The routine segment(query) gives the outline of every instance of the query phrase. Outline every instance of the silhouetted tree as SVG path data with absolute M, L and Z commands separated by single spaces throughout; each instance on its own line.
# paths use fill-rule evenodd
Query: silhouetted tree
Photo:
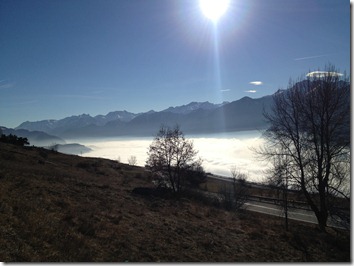
M 175 194 L 181 191 L 183 184 L 185 184 L 185 178 L 190 178 L 190 172 L 196 167 L 200 167 L 200 161 L 195 159 L 197 152 L 193 146 L 193 142 L 185 138 L 183 133 L 177 125 L 174 129 L 162 126 L 149 148 L 148 154 L 148 158 L 146 163 L 148 168 L 158 177 L 158 186 L 167 186 L 171 188 Z
M 19 137 L 16 136 L 11 134 L 7 135 L 2 134 L 0 138 L 0 142 L 13 144 L 19 146 L 29 145 L 30 144 L 27 138 Z
M 320 230 L 325 231 L 328 217 L 335 208 L 333 199 L 339 196 L 349 199 L 350 191 L 350 181 L 350 84 L 348 78 L 340 73 L 332 66 L 327 66 L 325 71 L 317 71 L 307 75 L 306 79 L 295 83 L 290 80 L 288 90 L 278 91 L 274 96 L 274 104 L 271 112 L 265 113 L 265 117 L 270 124 L 269 129 L 265 131 L 264 136 L 267 141 L 266 146 L 259 152 L 268 159 L 281 158 L 286 158 L 286 165 L 291 185 L 300 188 L 309 205 L 316 215 Z
M 281 206 L 284 213 L 285 223 L 285 227 L 287 231 L 288 229 L 288 192 L 289 182 L 288 165 L 287 156 L 280 156 L 280 155 L 273 158 L 274 159 L 272 163 L 272 165 L 268 171 L 269 176 L 268 177 L 268 184 L 272 187 L 277 189 L 277 196 L 279 200 L 279 191 L 281 190 L 282 192 L 283 200 L 279 202 L 281 202 Z
M 232 177 L 232 181 L 231 186 L 229 185 L 225 185 L 222 189 L 221 187 L 220 193 L 222 197 L 222 201 L 226 209 L 235 211 L 240 209 L 245 203 L 249 197 L 249 191 L 246 182 L 247 178 L 247 174 L 240 172 L 235 166 L 230 169 L 230 170 Z
M 128 160 L 128 164 L 134 166 L 136 165 L 137 161 L 137 160 L 136 156 L 133 156 L 133 155 L 129 157 Z

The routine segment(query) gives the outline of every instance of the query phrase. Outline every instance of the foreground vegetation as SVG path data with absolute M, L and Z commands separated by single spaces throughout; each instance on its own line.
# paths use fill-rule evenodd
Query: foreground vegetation
M 315 225 L 291 221 L 289 231 L 284 231 L 283 219 L 245 211 L 232 212 L 226 210 L 219 205 L 189 194 L 183 195 L 177 199 L 169 194 L 140 193 L 153 187 L 151 176 L 144 168 L 126 165 L 110 160 L 66 155 L 52 151 L 31 147 L 22 147 L 0 143 L 0 260 L 7 262 L 23 262 L 27 261 L 44 262 L 115 262 L 134 261 L 148 262 L 152 261 L 175 262 L 267 262 L 314 261 L 331 262 L 350 261 L 350 237 L 349 232 L 330 229 L 325 233 L 319 231 Z M 205 188 L 212 187 L 209 183 L 200 185 Z
M 312 72 L 306 75 L 307 79 L 301 78 L 295 83 L 290 81 L 287 90 L 273 94 L 274 103 L 270 112 L 265 114 L 265 118 L 270 126 L 263 135 L 266 141 L 265 148 L 258 150 L 262 156 L 273 164 L 270 182 L 281 187 L 292 187 L 302 191 L 307 203 L 316 216 L 320 229 L 325 232 L 329 216 L 334 215 L 342 216 L 341 210 L 337 208 L 335 199 L 339 197 L 347 199 L 350 203 L 350 164 L 351 160 L 350 145 L 350 95 L 351 91 L 349 77 L 340 73 L 333 65 L 325 66 L 325 71 L 319 72 Z M 349 221 L 349 217 L 345 215 L 345 219 Z

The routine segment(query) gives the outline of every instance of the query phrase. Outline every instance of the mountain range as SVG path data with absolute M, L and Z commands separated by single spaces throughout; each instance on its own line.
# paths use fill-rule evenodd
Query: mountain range
M 45 120 L 33 122 L 26 121 L 18 126 L 15 130 L 41 131 L 62 138 L 104 137 L 123 136 L 127 135 L 132 136 L 152 136 L 156 134 L 161 125 L 172 126 L 178 124 L 183 132 L 187 134 L 196 134 L 261 129 L 267 126 L 263 118 L 263 110 L 269 110 L 272 103 L 272 96 L 266 96 L 258 99 L 253 99 L 249 97 L 245 97 L 239 100 L 231 102 L 224 102 L 220 104 L 215 104 L 208 102 L 192 102 L 186 105 L 168 108 L 158 112 L 152 110 L 144 113 L 137 114 L 126 111 L 117 111 L 111 112 L 106 115 L 98 115 L 93 117 L 87 114 L 67 117 L 59 120 Z
M 66 144 L 64 139 L 99 138 L 106 137 L 129 136 L 154 136 L 162 125 L 169 126 L 179 125 L 181 130 L 186 134 L 199 134 L 227 132 L 249 130 L 259 130 L 267 128 L 268 125 L 263 116 L 263 112 L 271 112 L 271 107 L 273 104 L 273 96 L 278 93 L 283 93 L 293 88 L 285 90 L 278 90 L 274 95 L 270 95 L 255 99 L 248 97 L 244 97 L 238 100 L 231 102 L 224 102 L 219 104 L 215 104 L 208 102 L 192 102 L 183 106 L 170 107 L 164 110 L 157 112 L 153 110 L 141 113 L 133 113 L 126 111 L 114 111 L 104 115 L 91 116 L 87 114 L 72 116 L 57 120 L 52 119 L 32 122 L 26 121 L 14 129 L 9 129 L 4 127 L 0 127 L 0 134 L 14 134 L 20 137 L 27 137 L 32 145 L 41 146 L 49 146 L 55 144 Z M 339 87 L 351 86 L 346 82 L 342 82 Z M 300 84 L 296 83 L 300 86 L 293 86 L 297 89 L 303 87 L 307 84 Z M 349 136 L 350 129 L 349 126 L 345 134 Z M 309 82 L 304 80 L 298 83 Z M 80 152 L 83 152 L 80 146 Z

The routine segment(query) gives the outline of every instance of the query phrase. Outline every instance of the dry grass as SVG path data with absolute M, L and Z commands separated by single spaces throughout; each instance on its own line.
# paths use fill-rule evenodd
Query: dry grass
M 323 261 L 328 262 L 350 261 L 350 237 L 348 232 L 336 232 L 320 233 L 315 226 L 296 222 L 290 222 L 290 231 L 285 233 L 282 219 L 259 214 L 244 212 L 234 213 L 204 204 L 191 198 L 183 197 L 178 200 L 166 197 L 144 196 L 131 193 L 135 187 L 152 187 L 152 182 L 143 168 L 129 166 L 109 160 L 71 156 L 35 148 L 20 148 L 0 143 L 0 260 L 7 262 L 114 262 L 135 261 L 148 262 L 152 261 L 175 262 L 257 262 Z

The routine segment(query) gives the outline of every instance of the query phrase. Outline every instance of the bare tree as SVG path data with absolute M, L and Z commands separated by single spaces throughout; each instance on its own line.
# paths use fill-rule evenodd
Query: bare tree
M 133 155 L 129 157 L 128 160 L 128 164 L 134 166 L 136 165 L 137 161 L 137 160 L 136 156 L 133 156 Z
M 273 161 L 271 166 L 269 170 L 267 171 L 269 175 L 268 178 L 268 184 L 272 187 L 277 189 L 277 196 L 279 200 L 279 190 L 283 191 L 282 192 L 282 201 L 280 201 L 282 209 L 284 214 L 285 222 L 285 227 L 288 232 L 288 190 L 289 184 L 288 163 L 288 159 L 287 155 L 283 156 L 279 154 L 279 155 L 273 158 Z
M 195 159 L 197 152 L 193 146 L 193 142 L 185 138 L 183 133 L 177 125 L 174 129 L 162 126 L 159 131 L 152 144 L 150 145 L 148 153 L 147 165 L 150 169 L 159 179 L 158 181 L 159 185 L 166 185 L 172 188 L 173 192 L 177 193 L 180 192 L 184 182 L 184 177 L 189 176 L 185 173 L 191 173 L 187 170 L 195 169 L 201 162 Z
M 320 229 L 325 232 L 328 217 L 335 208 L 334 203 L 336 198 L 340 197 L 349 199 L 350 191 L 349 172 L 350 160 L 350 84 L 346 75 L 339 74 L 333 66 L 327 66 L 325 71 L 317 71 L 309 73 L 306 79 L 295 83 L 290 80 L 288 90 L 278 91 L 274 96 L 274 104 L 271 112 L 265 113 L 265 117 L 270 124 L 270 128 L 264 132 L 264 136 L 267 141 L 266 146 L 259 151 L 266 159 L 282 158 L 287 157 L 286 166 L 291 184 L 301 189 L 309 205 L 316 215 Z
M 233 189 L 234 207 L 237 210 L 241 208 L 247 200 L 249 195 L 249 193 L 248 188 L 246 184 L 247 176 L 246 174 L 239 171 L 235 165 L 234 167 L 232 167 L 230 171 L 232 176 L 233 182 Z
M 223 198 L 222 199 L 224 204 L 227 209 L 232 210 L 239 210 L 244 204 L 247 201 L 249 194 L 248 188 L 246 184 L 247 176 L 246 174 L 239 171 L 236 166 L 233 166 L 230 170 L 232 177 L 232 185 L 230 186 L 224 186 L 221 190 L 220 192 Z

